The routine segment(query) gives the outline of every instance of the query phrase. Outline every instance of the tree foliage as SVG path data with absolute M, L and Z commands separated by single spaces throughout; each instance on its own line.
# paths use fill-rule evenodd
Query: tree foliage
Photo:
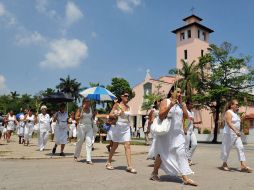
M 214 120 L 215 124 L 214 131 L 214 137 L 213 142 L 217 142 L 217 136 L 219 124 L 219 118 L 227 102 L 233 99 L 237 99 L 242 103 L 245 97 L 251 99 L 249 93 L 253 87 L 254 71 L 248 64 L 250 59 L 250 56 L 237 56 L 234 54 L 236 49 L 231 43 L 225 42 L 219 47 L 213 44 L 209 48 L 209 53 L 208 53 L 199 59 L 198 68 L 198 72 L 199 78 L 197 88 L 196 87 L 197 92 L 194 97 L 195 100 L 202 104 L 206 107 L 210 108 L 214 114 Z
M 60 78 L 60 84 L 59 84 L 55 87 L 62 92 L 63 92 L 70 95 L 74 98 L 75 102 L 80 101 L 80 97 L 79 92 L 81 87 L 81 83 L 77 82 L 77 80 L 75 79 L 71 79 L 69 75 L 68 75 L 66 79 L 62 78 Z
M 182 61 L 182 68 L 180 69 L 171 69 L 169 72 L 169 74 L 173 74 L 180 78 L 177 82 L 177 85 L 182 91 L 185 95 L 186 99 L 192 99 L 192 95 L 196 86 L 197 86 L 198 76 L 198 72 L 197 74 L 198 69 L 198 65 L 194 61 L 191 63 L 190 64 L 184 60 L 180 60 Z
M 129 99 L 132 99 L 135 95 L 132 91 L 132 90 L 129 83 L 126 79 L 122 78 L 120 78 L 114 77 L 116 78 L 112 78 L 111 85 L 108 85 L 106 88 L 110 91 L 117 97 L 119 98 L 124 92 L 128 92 L 130 96 Z

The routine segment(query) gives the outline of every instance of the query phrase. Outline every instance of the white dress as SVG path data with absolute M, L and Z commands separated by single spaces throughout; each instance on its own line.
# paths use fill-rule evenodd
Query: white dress
M 187 126 L 188 128 L 186 138 L 186 149 L 187 157 L 190 161 L 191 160 L 195 150 L 197 146 L 197 140 L 196 136 L 194 132 L 194 128 L 193 124 L 194 120 L 194 112 L 190 111 L 186 111 L 188 112 L 188 126 Z
M 21 137 L 24 137 L 25 127 L 25 122 L 23 121 L 19 121 L 19 125 L 18 123 L 19 127 L 19 130 L 17 134 Z
M 185 147 L 185 137 L 183 129 L 183 122 L 182 124 L 183 116 L 183 112 L 179 105 L 175 104 L 170 110 L 167 117 L 171 118 L 171 126 L 169 132 L 165 135 L 156 137 L 155 146 L 155 155 L 159 154 L 162 162 L 160 167 L 166 174 L 178 176 L 183 175 L 188 175 L 193 173 L 189 166 L 188 161 L 186 154 Z M 168 106 L 170 102 L 168 101 Z
M 129 118 L 130 113 L 129 111 L 125 111 L 124 113 L 118 116 L 118 119 L 115 127 L 112 128 L 112 138 L 113 142 L 117 142 L 121 143 L 123 142 L 127 142 L 131 141 L 130 123 Z
M 156 135 L 152 133 L 152 138 L 153 138 L 151 146 L 150 146 L 148 154 L 147 159 L 153 159 L 155 156 L 154 150 L 155 148 Z M 153 118 L 157 117 L 159 113 L 159 110 L 153 109 Z
M 67 112 L 61 113 L 59 110 L 57 113 L 57 122 L 55 128 L 55 139 L 56 139 L 55 143 L 58 145 L 63 144 L 67 144 L 67 140 L 68 136 L 67 134 L 68 128 L 68 124 L 67 122 L 68 118 L 68 114 Z
M 74 120 L 70 118 L 69 121 L 69 123 L 72 123 L 70 124 L 69 125 L 69 137 L 75 137 L 73 138 L 77 137 L 77 133 L 76 126 L 77 123 L 75 119 Z
M 16 119 L 15 115 L 12 116 L 8 115 L 8 119 L 7 130 L 13 131 L 15 128 L 15 119 Z
M 227 162 L 230 152 L 233 146 L 235 146 L 237 150 L 238 160 L 241 161 L 246 161 L 243 144 L 241 138 L 237 136 L 233 130 L 229 127 L 228 126 L 226 122 L 225 123 L 225 124 L 223 132 L 224 133 L 223 136 L 221 150 L 221 160 L 222 158 L 223 162 Z M 226 111 L 229 112 L 232 116 L 232 123 L 235 129 L 236 128 L 239 132 L 240 130 L 240 128 L 241 120 L 239 116 L 231 110 Z
M 115 126 L 116 125 L 111 125 L 111 126 L 107 133 L 106 140 L 109 141 L 113 140 L 113 135 L 112 131 Z
M 25 140 L 27 140 L 31 139 L 33 132 L 35 117 L 34 115 L 29 116 L 28 114 L 26 118 L 26 123 L 25 127 L 24 136 Z
M 53 117 L 52 116 L 50 120 L 51 126 L 50 124 L 51 130 L 51 134 L 54 134 L 55 132 L 55 130 L 56 122 L 53 121 Z

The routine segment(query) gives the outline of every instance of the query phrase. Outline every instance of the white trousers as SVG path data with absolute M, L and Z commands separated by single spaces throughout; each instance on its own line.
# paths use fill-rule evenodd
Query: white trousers
M 246 161 L 245 155 L 244 153 L 244 149 L 241 138 L 236 136 L 235 134 L 223 134 L 222 144 L 221 149 L 221 160 L 222 158 L 223 162 L 227 162 L 230 152 L 230 151 L 234 145 L 235 146 L 237 150 L 237 153 L 239 161 Z
M 43 150 L 45 148 L 48 138 L 49 132 L 47 131 L 43 131 L 45 132 L 39 132 L 38 145 L 40 150 Z
M 92 126 L 84 125 L 79 125 L 77 128 L 77 141 L 75 150 L 74 157 L 79 157 L 81 152 L 82 146 L 84 141 L 86 141 L 86 161 L 91 161 L 92 151 L 92 140 L 94 135 L 93 134 L 93 130 Z
M 197 146 L 197 140 L 196 136 L 194 132 L 187 132 L 187 135 L 185 136 L 186 138 L 186 152 L 188 160 L 192 160 L 192 157 Z

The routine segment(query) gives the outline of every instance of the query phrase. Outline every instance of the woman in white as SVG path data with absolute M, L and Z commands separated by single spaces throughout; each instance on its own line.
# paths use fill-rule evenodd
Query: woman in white
M 246 160 L 244 152 L 244 148 L 242 143 L 240 131 L 241 119 L 238 115 L 237 113 L 239 108 L 239 105 L 237 100 L 232 100 L 229 104 L 228 110 L 226 111 L 225 116 L 225 124 L 223 132 L 223 136 L 221 150 L 221 158 L 223 162 L 222 169 L 226 171 L 229 171 L 230 169 L 227 164 L 227 162 L 231 148 L 234 146 L 236 147 L 238 155 L 238 158 L 240 162 L 240 171 L 250 173 L 252 172 L 252 169 L 247 166 L 246 166 L 245 162 Z
M 109 157 L 106 166 L 107 169 L 112 170 L 114 169 L 111 162 L 112 162 L 112 158 L 119 144 L 120 143 L 124 143 L 125 153 L 127 160 L 127 166 L 126 171 L 135 174 L 138 172 L 133 168 L 131 158 L 131 152 L 130 143 L 131 139 L 130 124 L 129 117 L 130 113 L 130 109 L 128 105 L 127 106 L 129 95 L 128 93 L 123 93 L 121 96 L 121 101 L 118 106 L 114 106 L 112 110 L 111 109 L 110 117 L 113 117 L 118 118 L 117 121 L 116 126 L 112 129 L 113 139 L 113 145 L 110 151 Z
M 55 113 L 54 111 L 52 112 L 51 113 L 50 123 L 51 131 L 50 129 L 51 133 L 51 142 L 53 142 L 54 138 L 55 131 L 56 121 L 54 121 L 54 117 Z
M 41 112 L 38 116 L 39 132 L 38 142 L 39 150 L 42 151 L 43 151 L 46 145 L 48 138 L 50 127 L 50 118 L 49 114 L 46 113 L 47 108 L 44 104 L 42 107 L 41 105 Z
M 186 130 L 186 152 L 188 160 L 190 167 L 192 164 L 192 157 L 197 146 L 197 139 L 195 134 L 194 131 L 195 124 L 199 124 L 203 123 L 201 121 L 195 122 L 194 119 L 194 112 L 192 111 L 193 107 L 193 104 L 189 101 L 186 102 L 188 115 Z
M 76 143 L 77 136 L 76 131 L 77 133 L 76 129 L 77 127 L 77 123 L 75 119 L 75 112 L 73 112 L 72 111 L 71 116 L 68 122 L 69 124 L 69 140 L 70 144 L 71 142 L 72 137 Z
M 149 143 L 149 132 L 150 134 L 149 125 L 149 116 L 148 115 L 146 116 L 145 117 L 144 131 L 145 137 L 145 143 L 148 147 Z
M 25 118 L 23 114 L 19 116 L 19 122 L 18 123 L 19 129 L 17 133 L 19 137 L 19 144 L 23 144 L 24 142 L 24 137 L 25 127 L 25 123 L 24 118 Z
M 16 119 L 16 117 L 13 112 L 12 109 L 8 114 L 6 118 L 7 126 L 7 136 L 6 134 L 7 138 L 7 141 L 9 144 L 11 136 L 15 128 L 15 125 L 19 124 L 18 123 Z
M 153 109 L 150 111 L 149 116 L 148 130 L 150 131 L 151 124 L 153 123 L 154 118 L 158 116 L 159 112 L 159 107 L 161 100 L 157 100 L 159 101 L 155 101 L 154 104 Z M 148 154 L 147 159 L 155 159 L 154 148 L 156 139 L 156 135 L 152 133 L 152 138 L 153 138 L 151 146 L 150 146 Z
M 26 114 L 24 119 L 26 123 L 25 125 L 24 138 L 24 146 L 26 143 L 26 146 L 28 146 L 31 138 L 32 138 L 32 137 L 34 126 L 36 122 L 36 118 L 34 114 L 33 113 L 32 109 L 29 109 L 27 114 Z
M 170 175 L 181 176 L 183 181 L 185 185 L 197 186 L 197 184 L 186 175 L 193 174 L 193 173 L 189 166 L 188 161 L 186 154 L 185 147 L 185 138 L 183 128 L 183 119 L 188 117 L 186 106 L 182 102 L 181 95 L 181 91 L 178 87 L 173 94 L 173 98 L 163 100 L 160 105 L 159 116 L 161 120 L 165 119 L 166 117 L 171 118 L 171 126 L 169 132 L 165 135 L 156 137 L 155 150 L 156 158 L 153 171 L 150 179 L 153 180 L 159 181 L 158 171 L 160 167 L 165 173 Z
M 65 110 L 66 105 L 64 103 L 60 105 L 60 108 L 58 112 L 57 111 L 54 117 L 53 122 L 56 122 L 55 131 L 55 144 L 52 150 L 52 151 L 53 156 L 56 152 L 56 149 L 58 145 L 61 145 L 60 154 L 60 156 L 65 156 L 64 152 L 65 144 L 67 144 L 68 134 L 67 136 L 68 126 L 68 114 Z
M 92 140 L 94 135 L 93 132 L 93 125 L 94 115 L 91 108 L 91 103 L 88 99 L 84 99 L 82 103 L 82 105 L 81 109 L 78 109 L 76 113 L 76 120 L 78 121 L 77 132 L 77 141 L 74 156 L 74 160 L 78 162 L 78 158 L 80 155 L 82 147 L 84 141 L 86 141 L 86 163 L 89 164 L 93 164 L 92 159 Z

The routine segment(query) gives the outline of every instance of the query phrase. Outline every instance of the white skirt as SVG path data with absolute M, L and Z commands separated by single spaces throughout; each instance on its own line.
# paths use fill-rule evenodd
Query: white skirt
M 25 128 L 26 127 L 19 127 L 17 133 L 19 136 L 23 137 L 24 136 Z
M 56 138 L 55 144 L 59 145 L 62 144 L 67 144 L 67 140 L 68 136 L 67 134 L 68 128 L 66 127 L 67 128 L 62 128 L 57 125 L 55 127 L 55 140 Z
M 24 129 L 24 136 L 25 140 L 28 140 L 32 138 L 33 130 L 33 125 L 26 125 Z
M 153 159 L 155 156 L 155 145 L 156 137 L 154 134 L 153 137 L 152 143 L 149 149 L 148 156 L 147 154 L 147 159 Z
M 77 132 L 76 125 L 75 124 L 71 124 L 70 127 L 69 133 L 69 137 L 77 137 Z
M 15 125 L 7 125 L 7 130 L 12 131 L 15 129 Z
M 117 122 L 116 126 L 112 128 L 112 138 L 113 142 L 117 142 L 121 143 L 123 142 L 127 142 L 131 141 L 130 126 L 128 123 L 125 123 Z
M 155 142 L 155 155 L 159 154 L 162 161 L 161 166 L 161 168 L 166 174 L 179 176 L 180 175 L 186 175 L 193 174 L 193 172 L 190 167 L 188 161 L 186 153 L 185 144 L 185 139 L 184 134 L 181 130 L 177 129 L 173 129 L 171 125 L 171 127 L 169 131 L 166 135 L 161 136 L 157 136 Z
M 109 141 L 113 140 L 113 136 L 112 129 L 113 128 L 116 126 L 113 127 L 112 125 L 107 133 L 106 140 Z

